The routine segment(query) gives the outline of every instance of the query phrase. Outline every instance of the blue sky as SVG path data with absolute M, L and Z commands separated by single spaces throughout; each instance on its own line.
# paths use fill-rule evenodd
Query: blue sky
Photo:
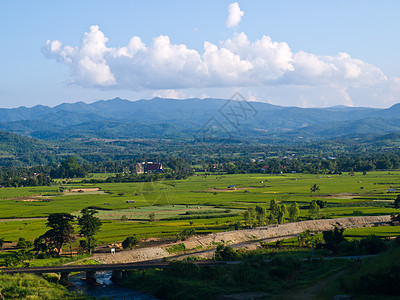
M 1 53 L 0 107 L 34 106 L 38 104 L 54 106 L 63 102 L 93 101 L 118 97 L 134 100 L 143 98 L 148 99 L 156 96 L 177 98 L 198 97 L 215 97 L 228 98 L 238 90 L 247 99 L 282 105 L 293 105 L 307 107 L 318 107 L 338 105 L 388 107 L 400 101 L 400 72 L 398 56 L 400 45 L 398 37 L 400 1 L 392 1 L 197 1 L 33 1 L 3 0 L 0 12 L 0 27 Z

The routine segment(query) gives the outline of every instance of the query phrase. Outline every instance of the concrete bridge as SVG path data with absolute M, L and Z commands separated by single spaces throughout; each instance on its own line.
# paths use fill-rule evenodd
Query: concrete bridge
M 78 265 L 56 266 L 41 267 L 19 268 L 4 268 L 0 269 L 4 274 L 27 273 L 33 273 L 41 276 L 44 273 L 60 273 L 60 281 L 63 283 L 68 283 L 68 277 L 71 272 L 86 272 L 86 282 L 95 286 L 96 282 L 95 273 L 101 271 L 112 271 L 112 280 L 117 281 L 123 278 L 127 271 L 132 270 L 140 270 L 154 268 L 164 269 L 168 267 L 170 262 L 138 262 L 136 263 L 110 264 L 90 265 Z M 218 262 L 212 261 L 190 261 L 192 262 L 182 262 L 194 264 L 200 267 L 207 267 L 220 266 L 238 262 L 230 262 L 222 261 Z

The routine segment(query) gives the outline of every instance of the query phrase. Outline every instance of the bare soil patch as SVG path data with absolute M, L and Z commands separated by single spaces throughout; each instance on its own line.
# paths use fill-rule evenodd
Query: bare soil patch
M 43 200 L 40 199 L 25 199 L 20 201 L 27 202 L 39 202 Z
M 16 200 L 24 202 L 38 202 L 43 201 L 43 199 L 36 196 L 30 196 L 26 197 L 23 197 L 13 198 L 13 200 Z
M 324 198 L 344 199 L 352 199 L 360 196 L 359 194 L 345 193 L 337 193 L 333 194 L 321 195 L 316 195 L 317 197 Z
M 93 192 L 98 191 L 101 189 L 99 188 L 83 188 L 79 189 L 71 189 L 68 191 L 73 192 Z

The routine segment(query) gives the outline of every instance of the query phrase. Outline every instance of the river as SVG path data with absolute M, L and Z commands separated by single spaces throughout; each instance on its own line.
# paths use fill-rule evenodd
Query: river
M 115 285 L 111 280 L 112 272 L 108 271 L 104 271 L 102 272 L 96 272 L 96 280 L 101 285 L 97 286 L 93 286 L 86 284 L 86 282 L 80 279 L 85 277 L 85 273 L 81 273 L 69 276 L 69 282 L 74 285 L 74 287 L 70 287 L 68 291 L 81 291 L 87 295 L 97 298 L 119 299 L 128 300 L 159 300 L 151 295 Z

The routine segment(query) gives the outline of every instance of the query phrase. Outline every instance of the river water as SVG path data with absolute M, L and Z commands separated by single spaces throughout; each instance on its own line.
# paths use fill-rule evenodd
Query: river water
M 98 298 L 114 299 L 127 300 L 159 300 L 151 295 L 115 285 L 111 280 L 112 272 L 102 271 L 104 272 L 96 272 L 96 280 L 101 285 L 97 286 L 92 286 L 80 279 L 85 277 L 85 273 L 81 273 L 69 276 L 69 282 L 74 285 L 74 287 L 70 287 L 68 291 L 81 291 L 87 295 Z

